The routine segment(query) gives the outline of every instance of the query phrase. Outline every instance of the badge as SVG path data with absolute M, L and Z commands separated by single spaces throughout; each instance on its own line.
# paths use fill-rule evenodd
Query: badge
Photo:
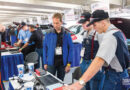
M 87 38 L 86 43 L 89 44 L 89 40 Z
M 80 56 L 83 57 L 84 56 L 85 48 L 82 48 L 81 53 L 80 51 Z
M 56 47 L 55 50 L 55 54 L 58 55 L 62 55 L 62 47 Z
M 26 43 L 28 40 L 28 38 L 25 38 Z

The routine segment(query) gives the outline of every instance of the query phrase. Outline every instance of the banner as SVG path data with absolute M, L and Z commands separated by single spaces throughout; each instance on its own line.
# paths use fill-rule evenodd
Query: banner
M 106 0 L 103 2 L 98 2 L 91 4 L 91 11 L 94 12 L 96 10 L 103 10 L 109 13 L 110 12 L 110 8 L 109 5 L 110 7 L 109 2 L 110 1 Z
M 32 24 L 33 24 L 33 22 L 32 18 L 29 18 L 29 23 Z
M 27 23 L 27 19 L 23 19 L 23 22 Z
M 39 16 L 37 17 L 35 18 L 37 18 L 37 22 L 38 24 L 42 24 L 41 17 Z
M 65 13 L 65 21 L 75 21 L 75 18 L 74 9 L 70 9 L 72 10 L 65 10 L 64 15 Z
M 47 15 L 48 19 L 48 21 L 51 25 L 52 24 L 52 20 L 53 14 L 49 14 Z

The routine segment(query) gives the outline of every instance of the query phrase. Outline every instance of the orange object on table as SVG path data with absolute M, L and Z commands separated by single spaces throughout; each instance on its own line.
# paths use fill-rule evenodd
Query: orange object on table
M 61 87 L 53 89 L 54 90 L 63 90 L 63 87 Z

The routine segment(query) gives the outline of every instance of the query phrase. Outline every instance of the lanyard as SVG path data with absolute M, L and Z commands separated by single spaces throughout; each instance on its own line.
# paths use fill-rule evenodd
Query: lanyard
M 93 35 L 92 39 L 91 52 L 91 59 L 93 59 L 93 53 L 94 43 L 94 39 L 96 32 L 96 30 Z

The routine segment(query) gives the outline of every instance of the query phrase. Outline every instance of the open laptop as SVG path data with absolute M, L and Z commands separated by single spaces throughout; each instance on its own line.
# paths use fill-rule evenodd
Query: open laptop
M 36 80 L 38 80 L 40 84 L 41 84 L 45 87 L 51 85 L 58 83 L 64 84 L 63 83 L 54 77 L 50 74 L 41 76 L 41 77 L 36 76 L 36 75 L 33 71 L 32 73 Z
M 46 86 L 52 85 L 57 83 L 61 83 L 62 84 L 59 80 L 52 76 L 52 75 L 49 74 L 41 77 L 38 77 L 41 82 L 42 83 Z

